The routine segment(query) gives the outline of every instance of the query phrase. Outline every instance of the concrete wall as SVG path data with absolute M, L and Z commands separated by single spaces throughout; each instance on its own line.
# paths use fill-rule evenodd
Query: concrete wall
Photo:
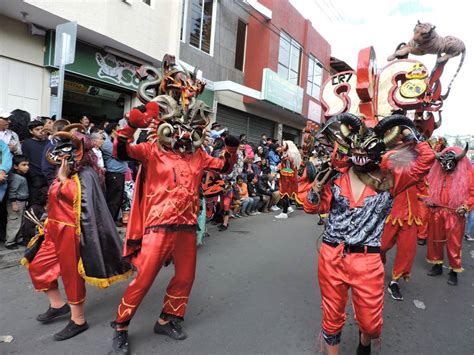
M 129 0 L 130 4 L 119 0 L 35 0 L 23 0 L 27 3 L 48 12 L 71 21 L 76 20 L 79 25 L 118 41 L 143 53 L 159 60 L 167 53 L 179 55 L 179 45 L 181 10 L 181 0 L 152 0 L 152 6 L 148 6 L 141 0 Z
M 44 37 L 34 36 L 28 34 L 27 25 L 19 21 L 0 15 L 0 56 L 4 56 L 9 58 L 18 60 L 38 66 L 43 66 L 44 45 Z
M 185 28 L 186 32 L 180 49 L 180 59 L 193 66 L 198 66 L 203 72 L 204 78 L 214 81 L 221 81 L 228 80 L 243 84 L 244 78 L 243 72 L 234 68 L 237 31 L 237 26 L 239 18 L 247 23 L 248 14 L 231 0 L 220 0 L 216 2 L 216 23 L 214 39 L 214 48 L 212 56 L 190 45 L 189 44 L 189 34 L 191 26 L 191 0 L 186 0 L 188 3 L 186 16 L 186 24 Z
M 44 42 L 44 37 L 33 36 L 28 33 L 26 24 L 4 16 L 0 14 L 0 108 L 10 111 L 17 109 L 28 111 L 33 118 L 39 115 L 48 115 L 49 109 L 49 98 L 50 94 L 49 83 L 49 72 L 43 68 Z

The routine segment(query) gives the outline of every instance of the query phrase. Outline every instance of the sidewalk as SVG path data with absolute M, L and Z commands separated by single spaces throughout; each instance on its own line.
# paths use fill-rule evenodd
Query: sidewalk
M 0 269 L 3 269 L 20 265 L 20 260 L 22 257 L 24 253 L 25 249 L 25 247 L 20 246 L 19 249 L 13 250 L 6 249 L 2 243 L 0 246 Z

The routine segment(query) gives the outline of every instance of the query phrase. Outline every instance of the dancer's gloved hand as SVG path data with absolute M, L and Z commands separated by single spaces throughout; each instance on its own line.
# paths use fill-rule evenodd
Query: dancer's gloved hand
M 133 128 L 147 128 L 150 124 L 154 118 L 158 117 L 159 113 L 159 106 L 157 102 L 152 101 L 148 103 L 144 106 L 142 105 L 131 110 L 129 114 L 129 125 Z
M 417 144 L 425 141 L 424 137 L 415 129 L 410 128 L 406 128 L 402 131 L 403 137 L 403 142 L 413 142 Z
M 240 142 L 238 138 L 236 137 L 231 135 L 227 135 L 225 138 L 225 142 L 226 146 L 231 147 L 238 147 L 240 144 Z

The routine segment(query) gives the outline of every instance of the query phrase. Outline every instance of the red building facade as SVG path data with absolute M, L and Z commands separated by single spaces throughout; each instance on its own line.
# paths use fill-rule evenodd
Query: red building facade
M 272 11 L 270 20 L 265 19 L 261 14 L 256 11 L 248 18 L 248 30 L 244 81 L 245 85 L 256 90 L 262 91 L 264 69 L 268 68 L 277 73 L 279 72 L 279 62 L 281 62 L 281 33 L 286 34 L 301 47 L 301 52 L 299 64 L 299 71 L 298 86 L 304 90 L 301 115 L 312 120 L 318 120 L 318 111 L 314 109 L 315 105 L 320 106 L 318 93 L 309 94 L 308 85 L 312 85 L 307 78 L 311 78 L 314 72 L 310 73 L 310 58 L 316 59 L 321 65 L 321 77 L 316 79 L 320 87 L 329 76 L 331 49 L 330 45 L 316 30 L 311 23 L 286 0 L 261 0 L 258 2 Z M 255 99 L 246 97 L 244 101 L 248 104 L 255 103 Z

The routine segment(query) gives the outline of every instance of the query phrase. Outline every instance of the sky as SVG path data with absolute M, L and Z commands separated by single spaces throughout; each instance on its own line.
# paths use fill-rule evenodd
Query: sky
M 443 104 L 443 125 L 435 131 L 435 135 L 474 135 L 474 119 L 469 105 L 474 99 L 470 94 L 474 92 L 471 81 L 474 80 L 474 55 L 470 53 L 470 48 L 474 48 L 474 31 L 467 31 L 473 21 L 472 12 L 466 7 L 468 1 L 458 0 L 350 0 L 289 0 L 306 17 L 312 22 L 314 28 L 330 43 L 332 55 L 356 68 L 359 49 L 374 46 L 377 60 L 377 68 L 382 69 L 387 63 L 386 58 L 393 52 L 398 44 L 411 39 L 414 27 L 418 20 L 431 23 L 436 26 L 437 33 L 442 36 L 454 36 L 464 41 L 467 49 L 463 67 L 454 82 L 449 96 Z M 450 60 L 446 66 L 441 80 L 443 88 L 446 88 L 458 66 L 461 55 Z M 417 56 L 409 55 L 425 64 L 430 72 L 435 63 L 436 55 Z

